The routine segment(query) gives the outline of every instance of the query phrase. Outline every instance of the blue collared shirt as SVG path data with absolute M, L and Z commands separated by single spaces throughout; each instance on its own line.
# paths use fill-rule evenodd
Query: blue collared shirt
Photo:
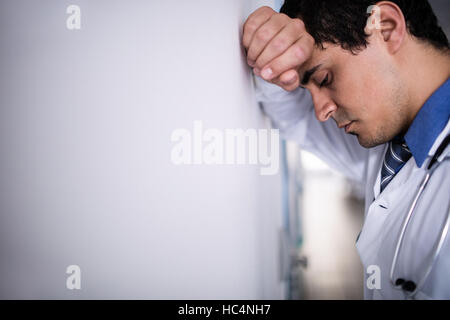
M 418 167 L 421 167 L 436 139 L 448 123 L 450 116 L 450 79 L 446 79 L 448 80 L 436 90 L 424 104 L 415 117 L 405 136 L 405 141 L 413 156 Z

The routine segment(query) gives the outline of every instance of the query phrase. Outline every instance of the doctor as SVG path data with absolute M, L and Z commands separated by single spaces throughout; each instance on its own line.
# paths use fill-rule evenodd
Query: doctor
M 349 177 L 365 184 L 365 222 L 356 244 L 364 269 L 374 265 L 380 269 L 380 285 L 375 287 L 365 285 L 365 299 L 450 299 L 450 195 L 450 149 L 448 143 L 450 132 L 450 53 L 448 41 L 427 0 L 401 0 L 376 2 L 368 0 L 286 0 L 280 14 L 267 7 L 260 8 L 251 14 L 244 25 L 243 44 L 247 51 L 248 63 L 258 77 L 259 97 L 267 113 L 286 138 L 294 140 L 303 148 L 312 152 Z

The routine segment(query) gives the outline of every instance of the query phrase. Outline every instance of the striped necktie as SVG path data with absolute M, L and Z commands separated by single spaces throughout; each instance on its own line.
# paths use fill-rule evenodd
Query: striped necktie
M 381 172 L 381 193 L 384 189 L 403 166 L 409 159 L 412 155 L 410 151 L 405 142 L 404 138 L 400 138 L 396 137 L 389 144 L 389 146 L 386 152 Z

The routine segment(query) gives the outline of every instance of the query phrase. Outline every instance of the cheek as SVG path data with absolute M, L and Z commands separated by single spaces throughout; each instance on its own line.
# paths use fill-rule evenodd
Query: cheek
M 360 79 L 359 83 L 355 81 L 355 85 L 345 85 L 336 96 L 336 101 L 341 110 L 339 113 L 345 120 L 357 120 L 361 122 L 370 122 L 373 117 L 377 115 L 378 111 L 378 104 L 374 103 L 378 96 L 375 90 L 371 86 L 367 86 Z
M 355 84 L 352 89 L 356 105 L 360 108 L 358 113 L 362 120 L 377 122 L 386 116 L 387 107 L 390 98 L 392 89 L 390 87 L 388 79 L 381 74 L 379 69 L 374 68 L 370 68 L 363 73 L 355 82 Z
M 370 50 L 368 49 L 362 51 L 355 56 L 351 55 L 345 56 L 345 59 L 336 70 L 336 88 L 335 86 L 336 103 L 342 107 L 341 115 L 347 114 L 349 118 L 359 120 L 368 129 L 375 129 L 386 116 L 386 106 L 390 105 L 392 95 L 393 81 L 392 72 L 388 63 L 382 59 L 375 47 Z
M 345 84 L 350 89 L 353 94 L 353 99 L 355 103 L 368 112 L 372 113 L 373 107 L 377 107 L 378 104 L 384 104 L 386 98 L 390 96 L 389 92 L 390 92 L 392 85 L 391 73 L 389 69 L 389 65 L 382 59 L 375 48 L 364 50 L 352 59 L 351 68 L 347 74 L 347 80 Z
M 356 118 L 362 119 L 368 116 L 371 109 L 369 107 L 374 101 L 380 97 L 379 84 L 376 83 L 378 77 L 374 77 L 371 70 L 364 70 L 357 64 L 355 64 L 353 69 L 342 74 L 336 86 L 335 90 L 337 103 L 345 109 L 353 119 Z M 363 70 L 359 72 L 355 70 Z
M 376 67 L 376 63 L 375 65 L 366 68 L 360 76 L 358 83 L 358 87 L 361 93 L 361 98 L 372 103 L 383 100 L 383 98 L 387 96 L 387 92 L 389 89 L 389 80 L 387 76 L 386 72 L 383 72 L 380 66 Z

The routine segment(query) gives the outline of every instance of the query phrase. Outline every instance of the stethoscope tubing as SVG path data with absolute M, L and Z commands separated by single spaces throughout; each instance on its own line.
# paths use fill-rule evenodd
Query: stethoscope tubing
M 400 233 L 397 242 L 392 262 L 390 273 L 390 280 L 392 284 L 396 289 L 402 287 L 398 285 L 394 282 L 394 275 L 397 265 L 399 255 L 403 242 L 405 233 L 407 228 L 409 224 L 413 213 L 416 208 L 418 201 L 430 179 L 432 175 L 439 165 L 443 162 L 450 159 L 448 156 L 444 160 L 436 164 L 433 168 L 429 169 L 418 190 L 411 205 L 406 218 L 404 222 Z M 406 294 L 406 298 L 412 298 L 421 288 L 424 284 L 433 267 L 433 266 L 439 255 L 441 251 L 443 245 L 448 233 L 450 226 L 450 202 L 447 211 L 447 217 L 445 223 L 441 229 L 441 235 L 437 245 L 435 245 L 433 257 L 431 262 L 428 266 L 424 275 L 419 282 L 415 289 L 411 292 Z

